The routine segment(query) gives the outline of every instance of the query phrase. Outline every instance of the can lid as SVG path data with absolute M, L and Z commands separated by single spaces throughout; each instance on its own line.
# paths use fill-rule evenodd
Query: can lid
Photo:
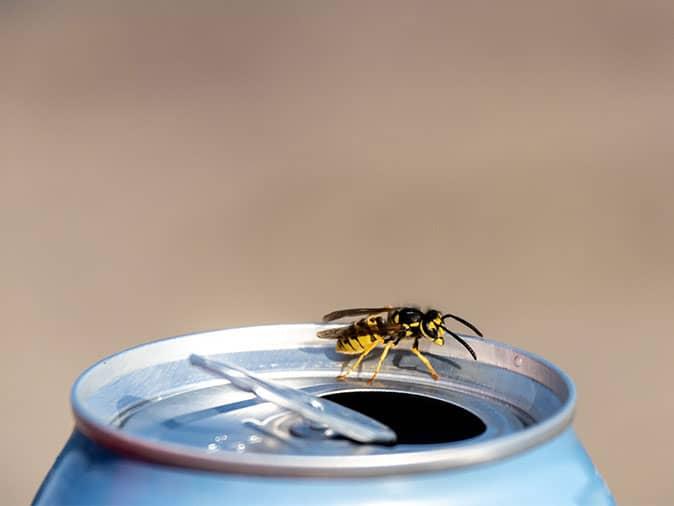
M 576 393 L 570 377 L 544 359 L 497 342 L 466 337 L 480 360 L 474 361 L 458 348 L 432 346 L 425 352 L 442 378 L 434 382 L 419 362 L 403 346 L 396 348 L 371 387 L 356 375 L 346 383 L 335 380 L 346 357 L 335 352 L 334 342 L 316 339 L 316 332 L 326 325 L 296 324 L 229 329 L 168 339 L 135 347 L 104 359 L 84 372 L 72 388 L 72 404 L 78 428 L 91 438 L 107 446 L 133 456 L 180 466 L 230 472 L 279 475 L 334 476 L 384 475 L 466 466 L 502 458 L 535 446 L 559 434 L 572 420 Z M 264 401 L 190 364 L 188 357 L 194 353 L 233 363 L 260 376 L 345 405 L 392 427 L 399 434 L 396 445 L 360 444 L 341 438 L 276 405 Z M 360 376 L 367 379 L 371 365 L 367 361 Z

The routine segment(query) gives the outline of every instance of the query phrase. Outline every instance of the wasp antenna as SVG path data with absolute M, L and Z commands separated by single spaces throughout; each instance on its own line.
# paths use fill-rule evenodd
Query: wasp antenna
M 484 337 L 480 330 L 472 324 L 462 318 L 455 315 L 450 314 L 446 314 L 442 316 L 442 321 L 444 322 L 446 318 L 451 318 L 459 322 L 472 330 L 480 337 Z
M 455 339 L 463 345 L 470 353 L 474 359 L 474 360 L 478 360 L 476 354 L 470 345 L 463 339 L 458 335 L 444 326 L 445 325 L 441 325 L 441 329 L 442 328 L 447 332 Z

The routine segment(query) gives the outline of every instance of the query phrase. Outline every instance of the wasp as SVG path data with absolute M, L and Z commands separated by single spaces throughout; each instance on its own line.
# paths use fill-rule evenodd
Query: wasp
M 355 363 L 339 376 L 337 380 L 344 380 L 379 345 L 383 344 L 384 348 L 374 372 L 368 382 L 372 383 L 378 374 L 389 351 L 405 339 L 413 341 L 410 351 L 417 356 L 429 371 L 434 380 L 438 380 L 439 376 L 429 361 L 419 350 L 419 341 L 423 338 L 427 338 L 437 345 L 444 345 L 446 332 L 466 348 L 473 358 L 477 360 L 475 352 L 467 342 L 445 325 L 446 320 L 452 319 L 469 328 L 480 337 L 484 336 L 474 325 L 464 319 L 449 313 L 444 314 L 434 309 L 423 311 L 415 307 L 396 307 L 388 306 L 374 308 L 358 308 L 338 310 L 325 315 L 322 321 L 329 322 L 348 317 L 365 316 L 345 326 L 323 330 L 317 333 L 317 337 L 337 340 L 336 351 L 340 353 L 359 356 Z

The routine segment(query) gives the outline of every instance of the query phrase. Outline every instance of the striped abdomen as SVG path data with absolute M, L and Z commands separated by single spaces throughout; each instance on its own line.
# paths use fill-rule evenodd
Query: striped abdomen
M 386 334 L 386 326 L 382 317 L 371 317 L 356 321 L 342 331 L 336 346 L 336 351 L 346 354 L 359 354 L 369 347 L 375 342 L 383 342 Z

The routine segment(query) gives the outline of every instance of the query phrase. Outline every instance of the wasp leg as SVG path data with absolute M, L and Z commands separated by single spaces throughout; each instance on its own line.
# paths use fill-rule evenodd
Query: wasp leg
M 429 360 L 424 356 L 422 354 L 416 347 L 413 347 L 409 350 L 413 353 L 418 357 L 427 368 L 431 374 L 434 380 L 439 380 L 439 375 L 432 366 Z
M 385 346 L 376 368 L 372 376 L 368 381 L 368 384 L 372 384 L 374 380 L 379 372 L 388 353 L 393 346 L 394 346 L 394 342 L 388 342 Z
M 375 348 L 381 343 L 378 341 L 374 341 L 371 345 L 366 348 L 358 358 L 354 365 L 350 366 L 346 371 L 338 376 L 336 380 L 344 381 L 348 375 L 361 364 L 362 360 Z

